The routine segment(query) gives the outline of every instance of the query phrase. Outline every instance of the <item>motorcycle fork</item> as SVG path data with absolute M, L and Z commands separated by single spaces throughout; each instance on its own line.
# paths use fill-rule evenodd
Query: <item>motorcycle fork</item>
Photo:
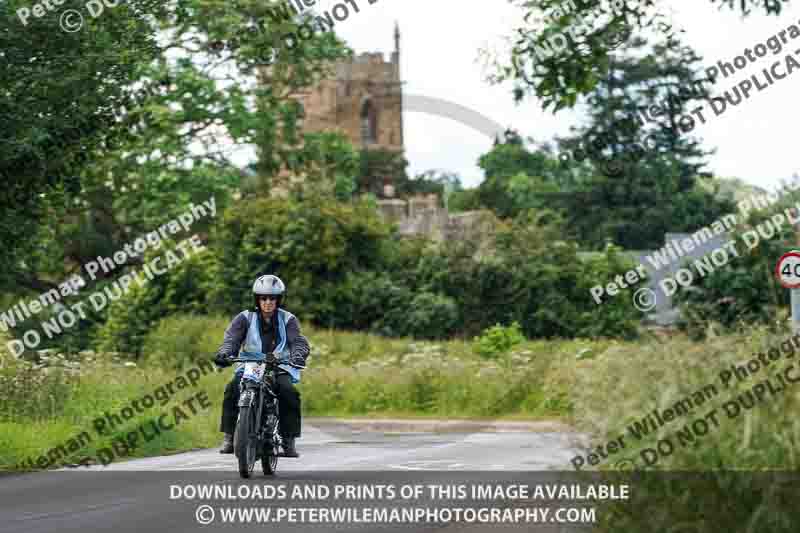
M 254 426 L 255 435 L 259 443 L 259 445 L 262 440 L 262 425 L 262 419 L 263 399 L 262 401 L 263 393 L 263 385 L 255 388 L 253 400 L 257 404 L 255 422 L 255 428 Z
M 270 414 L 278 416 L 274 395 L 270 392 L 274 390 L 274 379 L 267 384 L 262 384 L 262 400 L 259 409 L 265 409 L 266 402 L 269 402 Z M 274 434 L 275 432 L 273 427 L 269 427 L 264 423 L 261 428 L 264 438 L 264 442 L 270 441 L 273 446 L 278 446 L 281 444 L 280 439 L 276 440 Z

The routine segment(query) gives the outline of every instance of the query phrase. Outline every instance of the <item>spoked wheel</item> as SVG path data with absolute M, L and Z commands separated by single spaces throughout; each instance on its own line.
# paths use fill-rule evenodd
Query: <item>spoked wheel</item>
M 265 442 L 265 446 L 261 458 L 262 464 L 262 468 L 264 475 L 274 475 L 277 469 L 278 455 L 278 446 L 279 440 L 277 418 L 273 414 L 268 417 L 267 427 L 271 429 L 267 432 L 272 435 Z
M 253 471 L 256 459 L 256 440 L 254 428 L 255 428 L 255 412 L 249 407 L 239 407 L 239 416 L 234 436 L 234 448 L 235 454 L 238 460 L 239 471 L 241 478 L 249 478 Z

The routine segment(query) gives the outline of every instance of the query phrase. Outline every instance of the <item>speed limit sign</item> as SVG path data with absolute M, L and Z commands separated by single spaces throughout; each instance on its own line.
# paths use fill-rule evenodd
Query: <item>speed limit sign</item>
M 794 250 L 783 254 L 778 261 L 776 267 L 775 274 L 780 283 L 786 288 L 794 289 L 800 287 L 800 250 Z

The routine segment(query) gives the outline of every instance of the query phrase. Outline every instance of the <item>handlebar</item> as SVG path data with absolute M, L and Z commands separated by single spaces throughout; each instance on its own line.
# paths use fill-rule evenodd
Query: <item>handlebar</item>
M 226 360 L 233 363 L 240 362 L 244 363 L 249 362 L 264 363 L 270 365 L 276 365 L 280 364 L 278 359 L 273 352 L 269 354 L 265 354 L 265 358 L 244 358 L 240 357 L 230 358 Z

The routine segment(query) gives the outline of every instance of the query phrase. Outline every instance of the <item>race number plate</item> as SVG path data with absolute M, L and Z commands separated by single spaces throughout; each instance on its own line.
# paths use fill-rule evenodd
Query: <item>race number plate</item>
M 249 362 L 245 363 L 245 367 L 243 375 L 243 378 L 247 380 L 261 381 L 264 375 L 265 365 L 261 363 Z

